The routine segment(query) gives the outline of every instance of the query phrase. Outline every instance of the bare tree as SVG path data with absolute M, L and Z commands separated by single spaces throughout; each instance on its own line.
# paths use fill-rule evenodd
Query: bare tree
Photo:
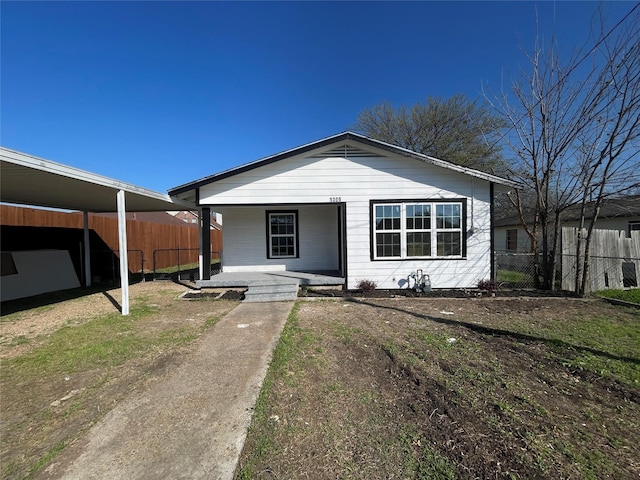
M 580 140 L 586 148 L 578 165 L 578 178 L 584 189 L 584 194 L 581 200 L 580 229 L 586 228 L 586 237 L 580 238 L 577 250 L 579 254 L 584 241 L 584 255 L 578 261 L 576 280 L 576 292 L 583 296 L 589 294 L 589 273 L 591 238 L 603 200 L 610 194 L 636 187 L 640 182 L 640 163 L 638 159 L 640 151 L 640 12 L 637 5 L 629 14 L 629 21 L 621 24 L 620 30 L 613 40 L 605 38 L 597 52 L 602 64 L 597 77 L 589 89 L 584 102 L 593 114 L 592 120 L 580 135 Z
M 510 133 L 505 138 L 515 155 L 510 171 L 534 197 L 533 214 L 528 223 L 524 213 L 526 205 L 522 203 L 522 195 L 512 196 L 512 203 L 519 212 L 522 224 L 531 240 L 531 252 L 542 251 L 541 265 L 535 262 L 534 274 L 542 273 L 542 287 L 553 290 L 562 214 L 568 207 L 577 203 L 582 205 L 582 225 L 587 216 L 586 205 L 592 205 L 594 209 L 585 242 L 587 253 L 579 270 L 580 280 L 576 279 L 577 291 L 585 295 L 585 279 L 588 273 L 588 246 L 602 200 L 626 185 L 632 185 L 639 172 L 629 170 L 637 154 L 640 79 L 638 75 L 640 19 L 635 6 L 615 28 L 606 33 L 600 28 L 593 47 L 585 53 L 580 50 L 563 62 L 555 39 L 546 47 L 537 40 L 532 53 L 526 55 L 528 68 L 522 70 L 519 78 L 513 80 L 510 91 L 485 97 L 510 125 Z M 611 34 L 617 28 L 614 41 Z

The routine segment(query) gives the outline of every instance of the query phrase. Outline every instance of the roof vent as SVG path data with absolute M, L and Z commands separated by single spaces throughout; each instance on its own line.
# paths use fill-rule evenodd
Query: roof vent
M 382 157 L 383 155 L 366 151 L 359 148 L 351 146 L 346 144 L 312 155 L 311 158 L 321 158 L 334 157 L 351 158 L 374 157 Z

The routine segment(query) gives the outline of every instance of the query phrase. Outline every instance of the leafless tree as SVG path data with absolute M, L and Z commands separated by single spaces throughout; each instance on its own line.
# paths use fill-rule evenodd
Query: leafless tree
M 637 4 L 614 28 L 605 33 L 603 19 L 599 18 L 600 27 L 593 40 L 593 47 L 587 51 L 578 50 L 564 62 L 554 38 L 546 47 L 538 37 L 532 53 L 526 55 L 527 65 L 512 82 L 510 90 L 496 95 L 485 94 L 485 98 L 508 122 L 510 129 L 504 139 L 514 153 L 514 160 L 509 173 L 520 180 L 524 191 L 531 192 L 533 206 L 523 203 L 521 193 L 512 196 L 511 200 L 531 241 L 531 253 L 542 251 L 541 265 L 536 259 L 534 266 L 535 281 L 541 273 L 543 288 L 553 289 L 562 213 L 571 205 L 582 204 L 582 227 L 586 218 L 591 218 L 585 241 L 586 252 L 576 280 L 578 294 L 586 294 L 590 238 L 602 202 L 606 197 L 636 183 L 638 178 L 637 147 L 640 106 L 640 81 L 639 74 L 640 52 L 640 11 Z M 594 211 L 586 212 L 589 205 Z M 527 206 L 532 213 L 526 214 Z

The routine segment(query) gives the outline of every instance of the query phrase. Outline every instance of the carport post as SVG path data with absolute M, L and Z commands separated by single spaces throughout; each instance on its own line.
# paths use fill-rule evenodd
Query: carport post
M 118 229 L 120 260 L 120 274 L 122 299 L 121 303 L 122 315 L 129 315 L 129 288 L 128 265 L 127 244 L 126 225 L 125 190 L 119 190 L 117 194 L 117 207 Z
M 85 279 L 85 287 L 91 287 L 91 273 L 90 250 L 89 221 L 88 212 L 84 210 L 83 214 L 84 232 L 84 259 L 85 273 L 84 271 Z

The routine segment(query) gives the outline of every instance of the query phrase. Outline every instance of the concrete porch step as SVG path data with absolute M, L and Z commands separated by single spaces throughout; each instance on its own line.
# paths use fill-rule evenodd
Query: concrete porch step
M 298 283 L 251 283 L 245 294 L 245 298 L 244 302 L 264 302 L 277 301 L 296 300 L 299 286 Z

